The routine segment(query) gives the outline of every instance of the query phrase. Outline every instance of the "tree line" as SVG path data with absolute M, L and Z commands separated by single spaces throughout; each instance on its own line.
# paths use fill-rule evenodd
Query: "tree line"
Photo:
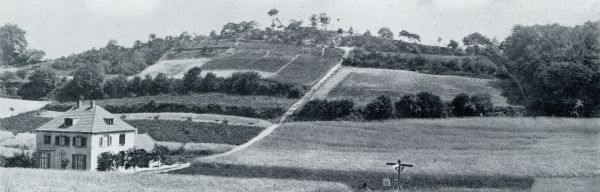
M 494 116 L 498 115 L 511 116 L 521 115 L 519 111 L 510 107 L 494 107 L 489 94 L 475 94 L 471 95 L 464 93 L 457 95 L 451 102 L 447 103 L 443 102 L 439 96 L 426 92 L 420 92 L 416 94 L 408 94 L 401 97 L 398 101 L 394 102 L 387 96 L 382 95 L 373 100 L 364 107 L 356 107 L 353 101 L 345 99 L 331 101 L 319 99 L 309 101 L 294 117 L 295 120 L 303 121 L 318 120 L 382 120 L 394 118 L 433 118 L 456 117 L 483 116 Z
M 299 98 L 304 94 L 305 90 L 301 87 L 262 78 L 258 73 L 254 72 L 235 73 L 230 77 L 225 78 L 219 77 L 212 73 L 208 73 L 202 78 L 200 68 L 195 67 L 186 72 L 183 79 L 177 79 L 171 78 L 163 73 L 158 73 L 155 78 L 148 74 L 143 78 L 136 76 L 130 79 L 126 76 L 121 74 L 113 78 L 106 78 L 102 69 L 97 65 L 90 64 L 79 67 L 74 73 L 73 80 L 59 79 L 57 75 L 53 70 L 43 68 L 37 69 L 28 76 L 28 82 L 22 85 L 17 94 L 25 99 L 39 99 L 47 97 L 53 97 L 60 101 L 70 101 L 86 99 L 120 98 L 127 97 L 146 96 L 162 94 L 178 94 L 201 93 L 216 92 L 239 95 L 257 95 L 276 96 L 294 98 Z

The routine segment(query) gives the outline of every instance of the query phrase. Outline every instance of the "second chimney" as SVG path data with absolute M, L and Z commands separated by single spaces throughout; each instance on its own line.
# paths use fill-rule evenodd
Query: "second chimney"
M 77 108 L 81 108 L 82 106 L 82 101 L 80 100 L 78 100 L 77 104 Z
M 96 106 L 95 105 L 95 101 L 91 100 L 90 101 L 91 108 L 92 107 Z

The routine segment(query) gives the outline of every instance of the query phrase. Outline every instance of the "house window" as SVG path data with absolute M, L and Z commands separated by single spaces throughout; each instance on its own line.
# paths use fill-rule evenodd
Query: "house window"
M 99 140 L 99 146 L 102 147 L 103 145 L 103 141 L 104 137 L 100 137 Z
M 50 167 L 50 153 L 40 153 L 40 168 L 49 169 Z
M 82 136 L 75 136 L 77 137 L 73 137 L 73 146 L 78 147 L 86 147 L 87 145 L 87 138 Z
M 125 143 L 125 134 L 120 134 L 119 137 L 119 143 L 122 147 Z
M 108 125 L 113 125 L 114 123 L 114 119 L 112 118 L 104 118 L 105 123 Z
M 66 136 L 55 136 L 55 145 L 60 146 L 70 146 L 70 137 Z
M 112 137 L 110 136 L 106 136 L 107 138 L 107 146 L 111 146 L 112 142 Z
M 51 144 L 51 136 L 49 135 L 45 135 L 43 136 L 44 138 L 44 144 Z
M 72 126 L 73 124 L 73 119 L 71 118 L 65 118 L 64 121 L 64 125 L 67 126 Z
M 86 155 L 74 154 L 73 153 L 72 158 L 73 162 L 71 163 L 72 165 L 72 169 L 79 170 L 85 170 L 86 168 Z
M 55 136 L 55 145 L 59 146 L 60 144 L 60 140 L 61 136 Z

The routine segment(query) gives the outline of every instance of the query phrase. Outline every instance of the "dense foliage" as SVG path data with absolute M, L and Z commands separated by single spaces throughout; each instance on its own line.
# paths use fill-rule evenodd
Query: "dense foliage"
M 28 42 L 26 38 L 26 31 L 22 29 L 17 25 L 8 23 L 0 27 L 0 65 L 24 66 L 25 65 L 34 64 L 40 62 L 45 55 L 44 51 L 33 49 L 28 49 Z
M 395 103 L 396 117 L 403 118 L 440 118 L 446 116 L 445 111 L 446 106 L 441 100 L 439 96 L 432 94 L 428 92 L 421 92 L 416 95 L 411 95 L 411 94 L 403 96 L 399 101 Z
M 557 24 L 525 26 L 518 25 L 513 28 L 512 33 L 501 45 L 505 57 L 500 59 L 506 60 L 507 67 L 515 78 L 514 80 L 518 86 L 506 87 L 511 91 L 517 90 L 521 93 L 529 112 L 534 115 L 585 117 L 596 117 L 600 116 L 600 69 L 600 22 L 586 22 L 585 24 L 573 27 L 561 26 Z
M 31 155 L 21 152 L 23 153 L 16 153 L 11 157 L 4 157 L 0 156 L 0 166 L 3 167 L 13 167 L 28 168 L 32 168 L 36 167 L 36 162 L 35 157 L 31 156 Z
M 342 100 L 330 101 L 318 99 L 309 101 L 296 115 L 295 118 L 297 120 L 333 120 L 346 117 L 352 113 L 354 109 L 354 103 L 350 100 Z
M 437 55 L 436 56 L 432 55 L 410 54 L 391 52 L 371 51 L 361 48 L 355 48 L 342 64 L 348 66 L 361 67 L 395 69 L 417 71 L 434 74 L 453 75 L 480 77 L 489 78 L 495 76 L 500 71 L 496 64 L 485 57 L 481 56 L 457 57 L 451 56 L 445 57 Z
M 452 108 L 453 115 L 458 117 L 473 116 L 486 116 L 492 111 L 494 107 L 489 94 L 475 94 L 471 96 L 465 93 L 461 93 L 453 99 L 449 106 Z
M 209 104 L 187 104 L 162 102 L 158 103 L 153 100 L 145 104 L 105 105 L 101 106 L 111 113 L 131 113 L 154 112 L 174 112 L 197 113 L 204 113 L 239 116 L 266 119 L 272 119 L 280 116 L 285 113 L 285 109 L 281 107 L 264 107 L 242 106 L 229 105 Z M 43 108 L 46 110 L 61 111 L 65 111 L 73 107 L 75 104 L 51 104 Z

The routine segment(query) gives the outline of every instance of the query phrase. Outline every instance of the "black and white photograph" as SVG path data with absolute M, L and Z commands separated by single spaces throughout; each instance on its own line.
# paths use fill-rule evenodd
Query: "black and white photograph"
M 596 192 L 600 191 L 600 0 L 0 0 L 0 192 L 281 192 Z

